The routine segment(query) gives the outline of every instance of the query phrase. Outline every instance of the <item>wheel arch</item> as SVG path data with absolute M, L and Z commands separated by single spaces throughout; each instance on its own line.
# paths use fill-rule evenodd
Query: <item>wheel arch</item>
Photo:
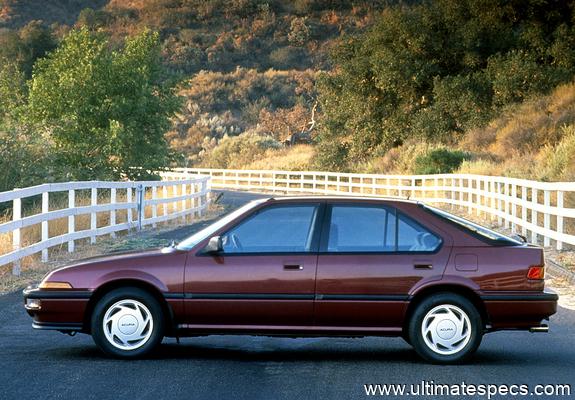
M 411 296 L 410 301 L 405 313 L 405 317 L 403 323 L 403 332 L 406 332 L 408 328 L 410 319 L 418 305 L 426 298 L 432 295 L 440 293 L 450 293 L 459 295 L 472 302 L 472 303 L 480 314 L 484 328 L 489 325 L 490 321 L 489 315 L 483 301 L 477 293 L 473 289 L 463 285 L 455 284 L 436 284 L 422 288 Z
M 120 288 L 137 288 L 145 291 L 153 296 L 161 307 L 164 314 L 164 320 L 166 333 L 171 334 L 174 330 L 174 314 L 171 307 L 162 294 L 161 290 L 152 284 L 143 280 L 133 279 L 117 279 L 105 283 L 99 286 L 92 294 L 85 310 L 83 322 L 84 331 L 87 333 L 91 333 L 91 319 L 92 313 L 96 305 L 107 293 Z

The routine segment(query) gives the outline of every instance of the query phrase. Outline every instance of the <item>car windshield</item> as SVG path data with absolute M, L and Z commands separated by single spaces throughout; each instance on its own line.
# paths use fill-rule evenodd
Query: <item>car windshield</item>
M 517 245 L 523 244 L 523 242 L 503 234 L 497 232 L 468 220 L 445 211 L 431 206 L 422 204 L 424 208 L 462 227 L 490 240 Z
M 219 219 L 217 221 L 180 242 L 176 247 L 177 249 L 184 250 L 189 250 L 191 249 L 200 242 L 212 235 L 221 228 L 239 216 L 267 200 L 268 199 L 258 199 L 250 202 L 234 211 Z

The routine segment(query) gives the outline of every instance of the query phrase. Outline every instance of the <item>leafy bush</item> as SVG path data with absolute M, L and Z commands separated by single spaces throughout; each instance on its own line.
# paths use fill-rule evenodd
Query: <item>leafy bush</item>
M 296 17 L 291 21 L 290 26 L 290 30 L 288 34 L 288 40 L 291 45 L 296 46 L 304 46 L 309 39 L 311 34 L 310 29 L 307 23 L 307 17 Z
M 521 101 L 533 94 L 544 92 L 554 87 L 566 78 L 562 73 L 562 71 L 550 65 L 542 65 L 537 60 L 536 54 L 522 50 L 514 50 L 504 55 L 499 54 L 494 56 L 489 59 L 486 71 L 493 85 L 494 99 L 495 104 L 500 105 Z
M 218 142 L 216 146 L 210 149 L 208 147 L 202 156 L 202 166 L 213 168 L 240 168 L 244 165 L 251 163 L 263 157 L 267 150 L 281 148 L 281 144 L 270 136 L 262 136 L 254 132 L 247 132 L 235 137 L 226 136 Z
M 425 154 L 415 158 L 413 170 L 415 174 L 432 174 L 451 173 L 459 167 L 465 159 L 469 158 L 468 154 L 458 150 L 450 150 L 443 148 L 432 150 Z
M 282 70 L 297 69 L 303 69 L 309 66 L 309 60 L 304 49 L 288 46 L 272 50 L 269 56 L 269 62 L 271 67 Z

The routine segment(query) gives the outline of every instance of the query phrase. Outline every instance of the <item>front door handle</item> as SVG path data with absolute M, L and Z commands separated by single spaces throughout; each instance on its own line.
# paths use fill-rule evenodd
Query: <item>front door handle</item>
M 303 270 L 303 265 L 297 264 L 286 264 L 283 266 L 284 270 L 288 270 L 292 271 Z
M 433 267 L 433 265 L 429 263 L 416 263 L 415 265 L 414 263 L 414 268 L 417 269 L 432 269 Z

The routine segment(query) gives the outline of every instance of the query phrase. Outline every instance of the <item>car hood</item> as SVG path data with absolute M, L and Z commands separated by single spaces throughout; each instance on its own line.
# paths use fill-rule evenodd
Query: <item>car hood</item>
M 113 263 L 124 262 L 129 260 L 155 257 L 167 254 L 171 254 L 178 251 L 178 250 L 172 247 L 166 247 L 164 248 L 157 248 L 145 250 L 136 250 L 121 252 L 117 252 L 105 255 L 90 257 L 75 261 L 67 265 L 57 269 L 54 271 L 59 271 L 72 268 L 88 265 L 92 266 L 101 264 L 105 265 Z

